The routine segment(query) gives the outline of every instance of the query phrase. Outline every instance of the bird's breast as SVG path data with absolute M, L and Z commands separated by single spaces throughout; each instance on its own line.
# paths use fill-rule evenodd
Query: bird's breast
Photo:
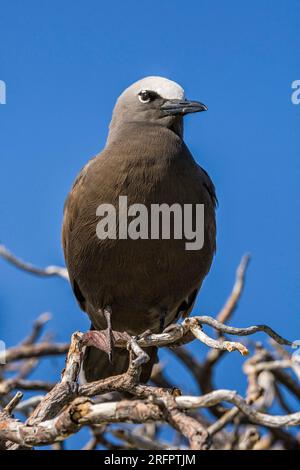
M 158 320 L 157 313 L 161 308 L 171 312 L 186 296 L 200 285 L 210 266 L 214 249 L 214 237 L 209 234 L 214 228 L 214 211 L 202 182 L 196 170 L 196 165 L 189 153 L 177 137 L 170 143 L 167 137 L 149 135 L 140 146 L 135 135 L 124 143 L 112 144 L 90 164 L 82 182 L 73 198 L 73 208 L 69 209 L 69 219 L 74 214 L 71 231 L 65 230 L 67 241 L 67 262 L 71 277 L 75 279 L 92 312 L 107 305 L 112 305 L 114 315 L 115 329 L 121 328 L 126 324 L 129 331 L 145 329 Z M 152 225 L 158 223 L 152 216 L 152 206 L 177 204 L 181 206 L 201 203 L 205 205 L 208 219 L 205 223 L 205 243 L 202 250 L 190 251 L 186 249 L 185 239 L 173 238 L 175 218 L 170 217 L 170 238 L 163 238 L 162 234 L 164 227 L 160 224 L 156 237 L 152 237 Z M 116 209 L 111 218 L 115 218 L 115 235 L 111 238 L 98 238 L 97 227 L 105 214 L 98 209 L 104 205 L 109 205 Z M 144 215 L 139 219 L 146 224 L 141 237 L 132 237 L 129 230 L 133 222 L 135 235 L 141 228 L 136 220 L 139 215 L 139 206 L 143 206 Z M 120 214 L 127 215 L 127 233 L 120 238 L 119 228 L 121 223 Z M 128 313 L 132 312 L 133 324 L 129 326 Z M 136 318 L 140 318 L 140 325 L 136 324 Z M 120 207 L 120 197 L 123 202 Z

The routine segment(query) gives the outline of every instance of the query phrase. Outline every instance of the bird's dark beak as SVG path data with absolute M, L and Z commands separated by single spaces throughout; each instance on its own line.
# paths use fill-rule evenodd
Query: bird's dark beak
M 171 115 L 184 115 L 190 113 L 194 113 L 198 112 L 207 111 L 207 106 L 200 102 L 196 101 L 183 100 L 175 99 L 171 99 L 173 100 L 169 100 L 165 101 L 161 107 L 162 110 Z

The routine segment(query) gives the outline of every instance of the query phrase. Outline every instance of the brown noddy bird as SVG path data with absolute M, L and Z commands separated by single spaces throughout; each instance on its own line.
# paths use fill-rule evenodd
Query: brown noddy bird
M 128 365 L 128 350 L 113 348 L 113 331 L 125 331 L 131 335 L 138 335 L 148 330 L 156 334 L 176 321 L 180 316 L 189 314 L 204 278 L 210 269 L 216 245 L 216 231 L 215 216 L 216 198 L 214 186 L 209 176 L 195 161 L 183 139 L 183 118 L 185 114 L 208 110 L 201 102 L 187 100 L 181 87 L 176 83 L 163 77 L 148 77 L 133 84 L 120 95 L 114 109 L 106 145 L 101 153 L 89 161 L 79 174 L 65 203 L 62 237 L 65 258 L 73 291 L 80 306 L 90 317 L 92 324 L 83 363 L 83 371 L 87 382 L 125 372 Z M 117 208 L 120 196 L 127 196 L 128 204 L 142 204 L 150 209 L 152 204 L 204 205 L 204 243 L 201 249 L 187 251 L 185 239 L 163 238 L 160 231 L 157 238 L 100 238 L 97 234 L 97 207 L 102 204 L 110 204 Z M 142 380 L 148 380 L 153 365 L 157 360 L 157 348 L 147 348 L 151 360 L 143 366 Z M 98 350 L 100 334 L 106 339 L 105 346 Z

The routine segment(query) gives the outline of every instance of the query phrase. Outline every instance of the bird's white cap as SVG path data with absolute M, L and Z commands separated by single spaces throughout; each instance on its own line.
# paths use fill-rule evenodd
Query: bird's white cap
M 163 98 L 168 99 L 184 99 L 185 95 L 184 90 L 180 85 L 173 81 L 163 77 L 155 76 L 150 76 L 142 79 L 134 83 L 129 87 L 125 89 L 121 96 L 125 94 L 130 91 L 136 94 L 140 93 L 142 90 L 146 90 L 155 92 Z

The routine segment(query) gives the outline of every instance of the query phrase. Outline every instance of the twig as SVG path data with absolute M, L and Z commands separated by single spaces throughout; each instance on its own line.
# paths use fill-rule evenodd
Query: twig
M 54 266 L 50 266 L 43 268 L 39 268 L 18 258 L 9 251 L 4 245 L 0 245 L 0 256 L 13 265 L 18 268 L 29 273 L 43 277 L 50 277 L 57 276 L 62 278 L 66 280 L 69 280 L 67 269 L 62 267 Z
M 185 321 L 189 323 L 191 332 L 195 335 L 194 336 L 209 347 L 226 351 L 231 352 L 236 350 L 240 352 L 244 356 L 248 354 L 248 351 L 246 347 L 240 343 L 221 340 L 216 340 L 210 337 L 203 332 L 199 322 L 199 318 L 194 317 Z
M 22 399 L 23 395 L 21 392 L 17 392 L 15 395 L 5 407 L 4 410 L 4 412 L 6 412 L 9 414 L 13 413 L 12 412 L 16 407 Z
M 238 407 L 234 407 L 229 410 L 223 414 L 223 416 L 214 423 L 208 427 L 208 433 L 212 436 L 222 430 L 226 425 L 234 420 L 234 418 L 238 415 L 240 411 Z
M 95 449 L 99 445 L 111 450 L 135 448 L 167 450 L 176 448 L 158 439 L 156 432 L 147 433 L 143 427 L 147 425 L 159 429 L 160 424 L 171 426 L 181 437 L 178 446 L 189 444 L 189 449 L 224 449 L 233 448 L 248 449 L 268 447 L 300 448 L 298 438 L 282 428 L 286 426 L 300 426 L 300 412 L 291 413 L 280 392 L 280 383 L 288 388 L 296 397 L 300 398 L 300 386 L 285 369 L 299 373 L 299 366 L 285 351 L 277 348 L 282 359 L 276 360 L 272 354 L 261 347 L 243 366 L 248 379 L 248 391 L 245 399 L 233 390 L 213 390 L 212 380 L 214 369 L 225 352 L 237 350 L 244 355 L 249 351 L 244 345 L 235 341 L 228 341 L 223 335 L 247 336 L 262 331 L 275 340 L 277 344 L 293 345 L 266 325 L 257 325 L 246 328 L 236 328 L 225 325 L 236 307 L 243 288 L 246 269 L 249 259 L 246 255 L 239 266 L 233 291 L 217 318 L 200 316 L 185 319 L 181 324 L 173 325 L 160 334 L 145 333 L 132 339 L 126 332 L 113 332 L 115 347 L 129 349 L 129 368 L 124 374 L 95 382 L 79 385 L 78 379 L 83 357 L 84 335 L 78 332 L 73 334 L 70 346 L 66 344 L 53 344 L 51 339 L 36 343 L 45 322 L 49 319 L 47 314 L 38 318 L 31 332 L 20 345 L 7 349 L 5 354 L 0 355 L 0 361 L 6 359 L 7 363 L 0 366 L 0 449 L 29 449 L 33 446 L 52 445 L 52 449 L 63 449 L 62 442 L 84 426 L 88 426 L 93 434 L 92 439 L 85 445 L 84 449 Z M 159 387 L 140 384 L 140 376 L 143 365 L 148 361 L 147 348 L 154 346 L 175 348 L 196 339 L 210 348 L 203 364 L 182 348 L 171 350 L 184 362 L 199 384 L 199 396 L 181 396 L 181 392 L 174 387 L 172 377 L 165 378 L 161 373 L 152 379 Z M 55 386 L 46 382 L 27 378 L 40 358 L 67 353 L 66 365 L 59 382 Z M 5 248 L 0 245 L 0 255 L 19 268 L 41 276 L 59 276 L 67 279 L 65 268 L 50 267 L 41 270 L 18 259 Z M 22 395 L 19 391 L 13 398 L 10 393 L 17 388 L 27 390 L 45 390 L 49 393 L 20 402 Z M 143 424 L 139 433 L 120 426 L 117 430 L 108 426 L 117 423 L 132 423 Z M 277 397 L 286 415 L 275 416 L 268 413 Z M 209 408 L 219 419 L 212 424 L 200 410 Z M 260 438 L 259 427 L 253 428 L 253 424 L 269 428 L 268 439 Z M 29 419 L 24 423 L 17 420 L 12 416 L 13 410 L 23 413 Z M 218 339 L 213 338 L 203 331 L 204 326 L 212 327 L 218 334 Z M 116 436 L 124 443 L 116 446 L 113 441 Z M 234 405 L 232 408 L 222 408 L 221 403 Z M 94 396 L 98 402 L 91 401 Z M 126 399 L 130 393 L 132 399 Z
M 252 427 L 247 429 L 245 433 L 242 437 L 238 446 L 239 450 L 252 450 L 255 445 L 260 439 L 260 435 L 257 429 Z
M 28 398 L 28 399 L 21 402 L 16 406 L 16 411 L 22 412 L 22 413 L 26 415 L 34 409 L 41 402 L 44 397 L 44 395 L 39 395 Z
M 0 437 L 24 445 L 46 445 L 65 438 L 77 431 L 83 425 L 94 425 L 98 424 L 123 422 L 144 423 L 150 421 L 160 421 L 164 420 L 164 414 L 158 404 L 139 400 L 124 400 L 117 402 L 94 404 L 86 398 L 78 398 L 67 408 L 60 413 L 57 417 L 34 426 L 28 426 L 12 418 L 2 421 L 0 427 Z M 224 401 L 235 405 L 254 423 L 271 427 L 295 426 L 300 424 L 300 412 L 284 416 L 273 416 L 261 413 L 255 410 L 244 401 L 235 391 L 227 390 L 219 390 L 200 397 L 183 396 L 175 398 L 176 405 L 181 409 L 188 409 L 211 406 Z M 157 402 L 163 403 L 163 398 L 157 398 Z
M 29 425 L 37 424 L 44 420 L 49 419 L 57 415 L 62 408 L 76 397 L 77 395 L 78 386 L 77 381 L 80 370 L 82 359 L 81 339 L 83 335 L 80 333 L 76 332 L 72 335 L 71 342 L 66 361 L 66 366 L 62 374 L 61 382 L 58 383 L 45 397 L 39 404 L 28 420 Z
M 234 404 L 248 417 L 251 422 L 270 427 L 296 426 L 300 424 L 300 412 L 293 413 L 288 415 L 280 416 L 274 416 L 258 412 L 245 401 L 236 391 L 224 390 L 217 390 L 201 397 L 177 397 L 176 401 L 180 408 L 187 409 L 213 406 L 223 401 Z
M 28 337 L 23 340 L 21 344 L 24 345 L 29 345 L 34 343 L 38 338 L 42 330 L 45 325 L 52 317 L 51 313 L 47 312 L 43 313 L 37 318 L 33 324 L 33 328 L 32 331 Z M 1 250 L 1 245 L 0 248 Z
M 4 381 L 0 382 L 0 395 L 5 395 L 11 392 L 12 390 L 17 389 L 35 391 L 37 390 L 42 391 L 49 391 L 53 388 L 54 384 L 45 381 L 39 380 L 31 380 L 19 379 L 11 378 L 13 379 L 8 379 Z
M 129 444 L 131 448 L 135 448 L 149 450 L 176 450 L 176 447 L 173 447 L 167 443 L 157 441 L 157 440 L 150 439 L 146 436 L 142 436 L 128 430 L 129 429 L 125 429 L 119 428 L 121 429 L 116 429 L 109 431 L 113 436 Z
M 6 349 L 6 351 L 0 352 L 0 363 L 7 363 L 23 359 L 28 359 L 36 357 L 41 357 L 57 355 L 65 354 L 68 351 L 69 345 L 68 343 L 57 343 L 55 344 L 47 342 L 36 343 L 38 344 L 26 345 L 22 345 Z
M 234 283 L 233 289 L 227 301 L 217 316 L 217 320 L 222 323 L 226 323 L 229 319 L 233 313 L 241 296 L 243 290 L 245 278 L 245 274 L 250 260 L 250 255 L 244 255 L 237 269 L 236 276 L 235 285 Z
M 163 347 L 172 345 L 173 347 L 180 340 L 189 333 L 193 333 L 193 338 L 198 337 L 198 339 L 211 347 L 219 349 L 224 349 L 228 351 L 239 350 L 242 354 L 246 354 L 247 348 L 239 343 L 230 342 L 221 340 L 215 340 L 207 335 L 198 334 L 200 330 L 199 325 L 208 325 L 220 332 L 232 335 L 241 336 L 248 336 L 258 332 L 264 332 L 280 344 L 292 346 L 293 342 L 285 339 L 278 334 L 271 328 L 266 325 L 256 325 L 244 328 L 238 328 L 225 325 L 211 317 L 207 316 L 196 316 L 186 319 L 180 324 L 175 325 L 171 331 L 165 331 L 160 334 L 156 334 L 142 335 L 136 338 L 137 343 L 141 348 L 145 348 L 153 346 Z M 125 348 L 128 341 L 123 334 L 115 331 L 113 332 L 115 343 L 115 347 Z
M 241 336 L 248 336 L 258 332 L 262 332 L 266 333 L 269 337 L 273 338 L 277 343 L 292 346 L 293 342 L 285 339 L 275 332 L 273 329 L 266 325 L 256 325 L 244 328 L 238 328 L 225 325 L 211 317 L 207 316 L 199 316 L 196 317 L 200 324 L 205 324 L 210 326 L 214 328 L 218 331 L 227 334 Z

